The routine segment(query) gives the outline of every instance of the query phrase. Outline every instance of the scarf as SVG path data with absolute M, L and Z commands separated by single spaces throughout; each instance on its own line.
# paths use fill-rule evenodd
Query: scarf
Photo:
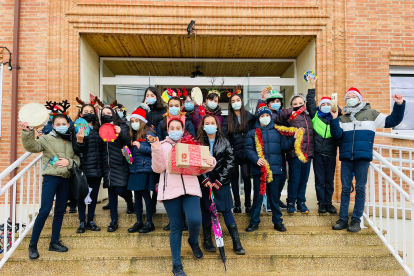
M 206 114 L 211 115 L 219 115 L 218 113 L 222 112 L 221 111 L 221 107 L 218 105 L 216 109 L 212 110 L 204 103 L 202 105 L 206 110 Z
M 360 102 L 357 106 L 352 108 L 352 107 L 345 106 L 343 109 L 344 113 L 349 114 L 350 114 L 350 118 L 352 122 L 353 123 L 358 126 L 361 126 L 361 122 L 356 119 L 355 115 L 363 109 L 366 105 L 366 103 L 364 102 Z
M 331 113 L 323 113 L 319 108 L 318 106 L 317 111 L 317 113 L 320 118 L 324 118 L 329 120 L 333 118 L 332 117 Z

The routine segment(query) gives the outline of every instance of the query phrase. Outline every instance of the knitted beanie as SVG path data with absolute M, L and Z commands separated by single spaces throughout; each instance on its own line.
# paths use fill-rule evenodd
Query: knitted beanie
M 261 103 L 259 106 L 258 110 L 256 115 L 258 119 L 262 116 L 261 115 L 265 114 L 266 113 L 270 115 L 270 117 L 272 113 L 271 111 L 267 106 L 265 103 Z

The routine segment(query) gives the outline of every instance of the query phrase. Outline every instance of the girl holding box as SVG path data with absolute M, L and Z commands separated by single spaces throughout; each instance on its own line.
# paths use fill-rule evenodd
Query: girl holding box
M 174 275 L 181 276 L 185 276 L 181 260 L 181 245 L 184 220 L 186 217 L 188 224 L 189 237 L 188 242 L 195 258 L 201 259 L 203 254 L 198 244 L 198 240 L 201 226 L 201 218 L 200 199 L 202 195 L 199 182 L 197 176 L 174 174 L 170 174 L 168 169 L 169 165 L 169 153 L 177 143 L 181 141 L 184 133 L 185 119 L 185 115 L 180 116 L 169 116 L 167 119 L 167 125 L 168 135 L 164 141 L 160 142 L 158 136 L 151 145 L 152 151 L 152 168 L 155 173 L 160 173 L 160 180 L 157 199 L 163 203 L 168 215 L 171 229 L 170 234 L 170 243 L 173 265 L 172 271 Z M 212 170 L 216 164 L 214 157 L 208 157 L 203 160 L 210 165 Z M 183 208 L 185 212 L 184 217 Z

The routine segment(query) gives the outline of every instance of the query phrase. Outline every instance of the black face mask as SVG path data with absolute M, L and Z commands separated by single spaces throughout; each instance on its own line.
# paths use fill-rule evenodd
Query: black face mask
M 301 105 L 301 106 L 294 107 L 293 110 L 296 111 L 297 111 L 305 105 Z
M 101 120 L 103 124 L 108 123 L 114 122 L 113 121 L 113 116 L 105 115 L 104 114 L 101 118 Z
M 94 122 L 96 120 L 96 116 L 94 114 L 88 113 L 90 114 L 83 114 L 82 117 L 84 119 L 89 123 Z

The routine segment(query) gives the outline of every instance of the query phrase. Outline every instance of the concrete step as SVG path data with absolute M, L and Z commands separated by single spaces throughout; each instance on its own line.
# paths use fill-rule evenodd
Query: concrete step
M 309 214 L 288 215 L 286 211 L 282 211 L 284 223 L 286 227 L 314 226 L 332 226 L 339 218 L 337 214 L 318 214 L 316 210 L 312 210 Z M 119 220 L 118 218 L 119 226 L 124 228 L 131 227 L 136 222 L 136 218 L 135 214 L 128 215 L 125 210 L 121 210 L 118 212 Z M 107 227 L 111 221 L 110 215 L 109 211 L 103 210 L 99 210 L 96 214 L 94 220 L 100 227 Z M 78 214 L 65 214 L 62 227 L 67 228 L 79 226 Z M 167 214 L 160 214 L 158 213 L 153 215 L 153 221 L 156 227 L 163 227 L 169 223 Z M 247 214 L 242 213 L 240 214 L 234 214 L 237 225 L 249 225 L 250 216 Z M 271 213 L 262 213 L 260 226 L 273 226 Z M 53 214 L 51 214 L 47 220 L 44 228 L 51 228 L 53 219 Z M 220 214 L 220 222 L 224 222 L 223 218 Z M 146 215 L 144 215 L 142 220 L 146 221 Z
M 330 226 L 287 227 L 288 231 L 283 233 L 277 231 L 270 227 L 261 226 L 258 231 L 252 232 L 244 232 L 245 226 L 239 228 L 239 233 L 243 246 L 252 247 L 283 246 L 290 247 L 305 246 L 327 246 L 334 245 L 338 246 L 381 245 L 382 241 L 377 236 L 375 232 L 369 228 L 363 230 L 358 233 L 350 233 L 345 230 L 341 231 L 333 231 Z M 98 232 L 87 231 L 81 235 L 76 233 L 77 228 L 63 228 L 61 232 L 61 239 L 65 245 L 72 249 L 79 248 L 90 248 L 109 249 L 117 247 L 126 248 L 169 248 L 169 231 L 164 231 L 161 227 L 150 233 L 144 234 L 135 233 L 131 234 L 127 232 L 127 228 L 119 228 L 116 232 L 108 233 L 105 228 Z M 51 235 L 51 229 L 43 229 L 37 248 L 48 248 Z M 231 240 L 226 227 L 223 227 L 224 238 L 225 244 L 231 244 Z M 31 236 L 31 232 L 23 241 L 20 246 L 27 248 Z M 188 240 L 188 231 L 183 232 L 183 245 Z M 202 240 L 201 234 L 200 240 Z
M 245 247 L 247 253 L 244 257 L 236 255 L 229 246 L 226 246 L 227 267 L 228 273 L 243 272 L 272 272 L 277 273 L 294 272 L 303 275 L 303 271 L 311 272 L 332 271 L 349 272 L 350 267 L 355 271 L 377 270 L 384 271 L 400 271 L 401 267 L 385 246 L 314 246 L 284 247 Z M 45 249 L 40 249 L 40 258 L 36 260 L 29 260 L 26 248 L 17 249 L 2 270 L 2 274 L 28 275 L 41 274 L 60 274 L 65 271 L 73 275 L 78 275 L 90 273 L 98 274 L 119 273 L 137 273 L 146 275 L 150 273 L 171 273 L 171 253 L 169 248 L 121 248 L 100 250 L 96 249 L 72 249 L 65 253 L 50 252 Z M 194 259 L 188 244 L 184 243 L 182 252 L 183 262 L 186 271 L 190 273 L 203 273 L 211 275 L 218 274 L 224 274 L 223 264 L 218 253 L 205 253 L 203 260 Z

